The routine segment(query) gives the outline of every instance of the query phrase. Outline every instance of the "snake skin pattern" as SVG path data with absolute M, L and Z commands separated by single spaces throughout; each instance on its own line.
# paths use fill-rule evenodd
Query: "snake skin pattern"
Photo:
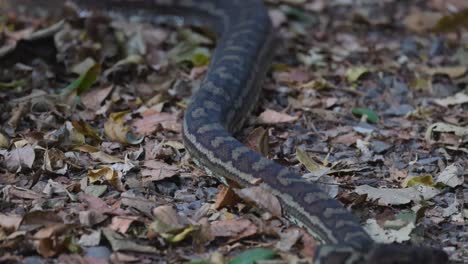
M 314 237 L 323 243 L 315 252 L 314 263 L 446 263 L 446 255 L 441 250 L 395 245 L 383 245 L 374 243 L 355 217 L 338 202 L 330 197 L 313 183 L 307 181 L 287 168 L 265 158 L 248 148 L 231 135 L 241 128 L 243 121 L 255 105 L 259 95 L 261 85 L 271 60 L 273 44 L 275 40 L 269 16 L 261 0 L 74 0 L 79 7 L 89 11 L 96 9 L 152 22 L 160 22 L 161 15 L 176 23 L 200 25 L 209 27 L 218 34 L 219 39 L 207 73 L 198 91 L 194 94 L 185 114 L 183 125 L 183 137 L 185 146 L 197 164 L 219 178 L 225 183 L 232 181 L 244 187 L 260 181 L 260 186 L 277 197 L 280 201 L 284 215 L 291 221 L 306 228 Z

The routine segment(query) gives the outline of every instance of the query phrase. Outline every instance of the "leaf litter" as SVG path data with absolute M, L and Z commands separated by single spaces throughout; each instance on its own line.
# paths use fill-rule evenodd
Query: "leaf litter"
M 239 189 L 225 187 L 195 167 L 182 145 L 180 121 L 191 91 L 198 86 L 209 62 L 214 43 L 212 35 L 203 30 L 190 28 L 178 29 L 117 21 L 97 15 L 87 18 L 74 17 L 72 8 L 66 17 L 45 20 L 10 12 L 1 20 L 0 59 L 0 184 L 2 199 L 0 229 L 2 261 L 41 258 L 58 262 L 97 260 L 116 262 L 153 261 L 205 263 L 250 263 L 275 258 L 280 264 L 293 260 L 307 261 L 317 244 L 304 230 L 287 226 L 280 205 L 261 188 L 261 182 L 254 182 L 254 187 Z M 443 248 L 453 261 L 465 262 L 462 228 L 467 214 L 463 206 L 467 159 L 467 55 L 466 5 L 459 0 L 416 2 L 387 1 L 381 4 L 363 4 L 346 1 L 268 1 L 271 16 L 282 42 L 279 46 L 259 105 L 238 136 L 251 148 L 326 187 L 328 193 L 352 209 L 375 239 L 382 242 L 405 241 Z

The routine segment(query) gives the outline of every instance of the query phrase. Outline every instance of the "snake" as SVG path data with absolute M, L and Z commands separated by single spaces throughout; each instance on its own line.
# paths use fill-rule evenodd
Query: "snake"
M 445 263 L 448 256 L 441 250 L 422 247 L 392 244 L 375 243 L 356 218 L 345 207 L 322 190 L 317 184 L 306 180 L 300 175 L 252 150 L 237 139 L 233 135 L 241 129 L 246 118 L 255 106 L 264 80 L 274 55 L 275 44 L 278 40 L 267 10 L 262 0 L 73 0 L 82 12 L 97 10 L 130 18 L 136 18 L 142 21 L 158 23 L 164 22 L 207 27 L 217 35 L 217 43 L 207 71 L 197 91 L 193 94 L 185 112 L 183 123 L 182 136 L 185 147 L 196 164 L 218 178 L 224 183 L 232 182 L 241 187 L 258 186 L 278 199 L 285 217 L 293 223 L 304 228 L 322 244 L 315 249 L 312 263 Z M 31 4 L 31 0 L 9 0 L 18 5 L 22 2 Z M 51 6 L 50 1 L 46 1 L 44 6 Z

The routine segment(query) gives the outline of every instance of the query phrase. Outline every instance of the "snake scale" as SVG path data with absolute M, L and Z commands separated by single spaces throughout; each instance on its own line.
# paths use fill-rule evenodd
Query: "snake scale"
M 435 249 L 394 245 L 385 245 L 374 243 L 355 217 L 338 202 L 330 197 L 313 183 L 306 181 L 299 175 L 251 150 L 232 136 L 242 125 L 245 118 L 256 104 L 260 91 L 261 85 L 272 58 L 275 38 L 267 11 L 261 0 L 103 0 L 99 1 L 87 0 L 74 0 L 76 4 L 85 11 L 98 10 L 122 15 L 126 17 L 135 17 L 148 22 L 162 22 L 161 17 L 171 18 L 173 22 L 208 27 L 218 34 L 218 42 L 208 70 L 198 90 L 193 96 L 184 116 L 183 127 L 183 138 L 185 146 L 197 164 L 223 180 L 227 179 L 245 187 L 260 181 L 260 186 L 277 197 L 281 204 L 284 215 L 291 221 L 306 228 L 315 238 L 322 242 L 315 252 L 314 263 L 446 263 L 446 253 Z M 28 2 L 28 0 L 20 0 L 17 2 Z

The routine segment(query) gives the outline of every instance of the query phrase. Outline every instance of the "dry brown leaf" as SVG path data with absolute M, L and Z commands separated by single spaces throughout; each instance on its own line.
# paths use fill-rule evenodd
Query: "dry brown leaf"
M 9 200 L 14 198 L 27 199 L 34 200 L 38 199 L 45 198 L 45 196 L 39 193 L 35 192 L 31 190 L 13 186 L 9 185 L 7 185 L 3 190 L 5 196 L 5 200 Z
M 300 117 L 296 116 L 292 116 L 269 109 L 268 109 L 261 113 L 257 120 L 258 125 L 259 124 L 271 124 L 286 123 L 290 123 L 296 121 Z
M 307 81 L 311 78 L 309 74 L 301 69 L 293 68 L 294 69 L 290 69 L 287 71 L 275 72 L 274 75 L 276 81 L 280 83 L 287 84 L 301 84 Z
M 112 221 L 110 225 L 109 224 L 109 228 L 117 232 L 124 234 L 127 232 L 130 227 L 132 223 L 138 220 L 138 217 L 136 216 L 116 216 L 112 218 Z
M 240 197 L 245 200 L 253 203 L 266 210 L 276 217 L 281 217 L 282 213 L 281 205 L 277 197 L 275 196 L 260 185 L 261 186 L 255 186 L 247 188 L 235 190 L 236 194 Z
M 158 181 L 163 179 L 172 177 L 178 173 L 178 167 L 156 160 L 146 160 L 142 166 L 147 168 L 145 169 L 144 167 L 141 171 L 142 176 L 144 176 L 143 181 Z
M 213 222 L 210 226 L 211 234 L 215 237 L 235 237 L 242 233 L 243 232 L 255 226 L 250 220 L 244 219 L 231 219 L 227 220 L 222 220 Z
M 421 71 L 428 75 L 443 74 L 450 76 L 452 78 L 458 78 L 464 76 L 467 71 L 468 67 L 463 65 L 460 65 L 456 66 L 446 66 L 442 67 L 430 68 L 425 66 L 421 67 Z
M 177 119 L 177 115 L 162 112 L 158 112 L 149 110 L 143 113 L 143 118 L 135 120 L 132 125 L 135 129 L 136 133 L 142 135 L 146 135 L 156 132 L 159 126 L 165 129 L 176 132 L 181 132 L 181 126 Z
M 254 130 L 248 135 L 246 145 L 250 148 L 257 152 L 262 154 L 263 156 L 267 156 L 269 152 L 268 137 L 268 130 L 266 130 L 262 127 L 258 127 Z
M 74 225 L 61 223 L 54 223 L 56 224 L 52 224 L 45 226 L 47 227 L 42 228 L 35 233 L 33 237 L 35 238 L 33 239 L 45 239 L 50 238 L 54 236 L 59 236 L 69 231 Z
M 177 213 L 173 207 L 164 205 L 165 206 L 159 206 L 153 209 L 153 215 L 160 221 L 164 223 L 169 224 L 172 226 L 176 226 L 182 228 L 188 223 L 188 220 Z
M 27 144 L 27 145 L 12 150 L 6 154 L 4 163 L 5 163 L 7 169 L 12 172 L 17 172 L 21 171 L 21 168 L 24 167 L 28 168 L 32 168 L 33 164 L 35 160 L 35 154 L 34 149 L 31 145 Z
M 102 163 L 108 164 L 119 163 L 123 163 L 124 161 L 124 160 L 106 153 L 102 151 L 98 151 L 96 152 L 91 152 L 90 155 L 92 159 L 98 161 Z
M 64 249 L 65 248 L 60 248 L 60 244 L 59 246 L 53 239 L 42 239 L 35 241 L 34 246 L 35 244 L 36 250 L 41 256 L 48 258 L 48 257 L 52 257 L 56 255 Z
M 428 31 L 434 27 L 442 16 L 440 13 L 433 12 L 419 11 L 415 11 L 410 14 L 405 18 L 403 22 L 409 30 L 420 33 L 423 32 Z
M 223 208 L 227 206 L 232 206 L 238 203 L 240 199 L 239 198 L 235 192 L 230 188 L 223 185 L 218 193 L 216 197 L 216 202 L 215 200 L 214 208 L 217 209 Z
M 54 173 L 58 174 L 63 175 L 67 172 L 68 168 L 68 164 L 66 162 L 66 157 L 64 153 L 60 150 L 55 148 L 53 148 L 45 151 L 44 156 L 44 164 L 43 166 L 45 170 Z
M 79 220 L 82 225 L 91 227 L 104 221 L 107 220 L 108 217 L 101 212 L 93 210 L 89 210 L 87 211 L 81 211 L 79 214 Z
M 331 140 L 332 144 L 343 144 L 349 146 L 350 146 L 356 143 L 357 140 L 361 138 L 357 133 L 353 132 L 349 133 L 348 133 L 338 136 L 335 138 Z
M 290 228 L 280 234 L 280 240 L 276 243 L 275 247 L 280 250 L 285 252 L 289 252 L 293 246 L 297 243 L 302 236 L 302 231 L 297 228 Z
M 125 117 L 129 112 L 130 111 L 124 111 L 120 112 L 112 113 L 107 121 L 105 122 L 104 127 L 104 131 L 107 137 L 110 139 L 120 143 L 126 144 L 128 143 L 127 136 L 128 132 L 131 131 L 129 127 L 125 125 L 126 120 Z
M 0 214 L 0 227 L 2 230 L 6 230 L 10 232 L 12 232 L 16 231 L 19 227 L 22 220 L 22 217 L 17 215 L 12 215 Z
M 102 213 L 105 213 L 113 211 L 112 210 L 107 204 L 105 201 L 100 198 L 90 195 L 82 193 L 79 194 L 79 199 L 87 204 L 89 209 L 92 210 Z
M 460 105 L 466 103 L 468 103 L 468 94 L 467 94 L 463 92 L 460 92 L 452 96 L 447 97 L 443 99 L 436 99 L 433 101 L 439 105 L 446 107 L 453 105 Z
M 84 106 L 89 109 L 95 110 L 95 111 L 99 109 L 100 108 L 102 103 L 109 95 L 115 86 L 111 85 L 109 86 L 104 88 L 96 89 L 92 89 L 86 92 L 82 95 L 81 96 L 81 101 Z

